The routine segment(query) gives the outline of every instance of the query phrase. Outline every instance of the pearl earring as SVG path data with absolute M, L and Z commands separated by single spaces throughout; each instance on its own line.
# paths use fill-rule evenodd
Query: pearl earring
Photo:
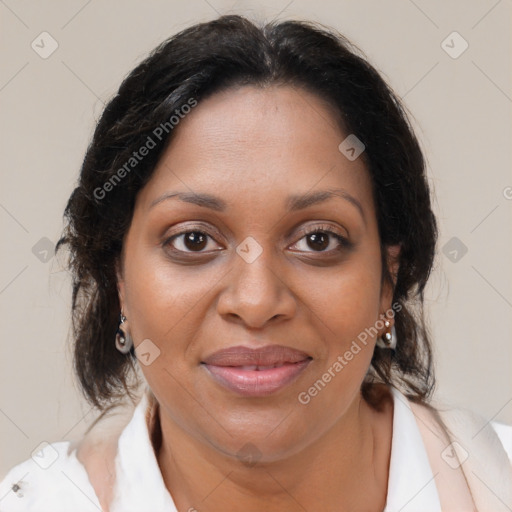
M 376 344 L 379 348 L 396 350 L 397 340 L 396 331 L 394 325 L 389 331 L 390 323 L 387 319 L 384 325 L 389 330 L 384 333 L 384 335 L 377 340 Z
M 120 323 L 116 333 L 115 340 L 116 347 L 121 353 L 126 354 L 130 352 L 133 346 L 133 341 L 131 337 L 128 332 L 124 333 L 126 332 L 122 329 L 122 326 L 126 320 L 126 318 L 121 311 L 120 318 Z

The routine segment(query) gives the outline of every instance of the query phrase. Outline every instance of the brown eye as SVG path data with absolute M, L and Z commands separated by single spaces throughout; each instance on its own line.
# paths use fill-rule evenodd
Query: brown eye
M 189 232 L 184 235 L 183 242 L 185 246 L 192 251 L 201 250 L 206 246 L 207 241 L 207 237 L 204 233 L 198 232 Z
M 179 252 L 202 252 L 208 244 L 208 239 L 211 238 L 208 234 L 200 231 L 187 231 L 174 235 L 165 242 L 165 245 L 171 245 L 173 249 Z
M 316 232 L 308 235 L 306 237 L 308 244 L 310 247 L 316 250 L 323 251 L 329 246 L 329 241 L 330 235 L 326 233 L 320 233 Z
M 310 252 L 328 252 L 351 248 L 352 244 L 344 237 L 330 229 L 319 227 L 308 232 L 304 233 L 303 237 L 295 244 L 299 251 Z

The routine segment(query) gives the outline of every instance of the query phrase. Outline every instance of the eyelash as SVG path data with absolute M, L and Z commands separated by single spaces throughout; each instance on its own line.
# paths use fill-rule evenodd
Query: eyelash
M 343 236 L 334 231 L 330 228 L 325 226 L 317 226 L 311 230 L 303 231 L 301 233 L 301 237 L 292 245 L 295 245 L 303 239 L 312 234 L 321 233 L 330 235 L 339 242 L 339 247 L 326 251 L 325 250 L 319 251 L 305 251 L 308 252 L 322 254 L 329 254 L 335 251 L 348 250 L 353 248 L 353 243 Z M 204 230 L 204 227 L 196 227 L 192 226 L 181 232 L 174 234 L 165 240 L 163 244 L 164 247 L 171 246 L 171 250 L 176 253 L 187 254 L 204 254 L 204 251 L 183 251 L 172 247 L 172 242 L 179 237 L 191 233 L 199 233 L 213 239 L 213 236 Z
M 313 234 L 320 233 L 327 234 L 331 236 L 338 241 L 339 245 L 337 248 L 326 251 L 306 251 L 309 252 L 324 254 L 329 254 L 335 251 L 339 251 L 345 249 L 350 249 L 354 246 L 348 239 L 333 230 L 327 226 L 317 226 L 310 230 L 302 231 L 301 236 L 294 245 L 308 236 Z

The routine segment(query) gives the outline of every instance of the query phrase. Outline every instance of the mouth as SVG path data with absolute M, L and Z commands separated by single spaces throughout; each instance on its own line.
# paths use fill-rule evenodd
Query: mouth
M 304 371 L 311 361 L 312 357 L 303 352 L 279 345 L 271 345 L 256 350 L 241 346 L 233 347 L 216 352 L 204 360 L 201 364 L 213 380 L 231 391 L 244 396 L 268 396 L 280 390 L 295 380 Z

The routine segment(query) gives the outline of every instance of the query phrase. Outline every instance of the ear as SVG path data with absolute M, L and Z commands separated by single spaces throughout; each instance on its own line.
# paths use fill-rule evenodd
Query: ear
M 381 288 L 381 313 L 384 313 L 390 309 L 392 305 L 393 293 L 397 278 L 400 263 L 401 244 L 386 246 L 386 260 L 388 272 L 391 278 L 392 282 L 391 284 L 387 278 L 383 280 Z
M 397 276 L 400 264 L 400 257 L 401 247 L 400 243 L 395 245 L 388 246 L 386 247 L 387 253 L 387 261 L 389 274 L 391 275 L 393 282 L 393 288 L 396 284 Z
M 126 310 L 125 289 L 125 283 L 123 275 L 121 256 L 115 261 L 115 268 L 117 287 L 120 306 L 121 309 L 125 315 L 127 314 Z

